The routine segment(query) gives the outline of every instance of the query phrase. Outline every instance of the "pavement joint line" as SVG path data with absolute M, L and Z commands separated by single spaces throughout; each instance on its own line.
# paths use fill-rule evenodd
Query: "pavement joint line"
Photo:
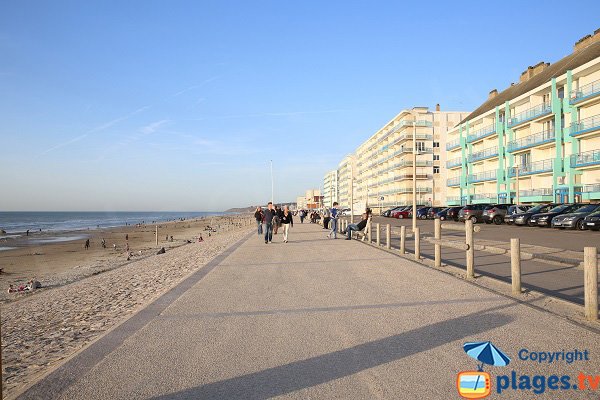
M 254 230 L 235 243 L 225 249 L 206 264 L 183 279 L 177 286 L 173 287 L 159 297 L 107 331 L 103 334 L 66 359 L 60 364 L 18 393 L 15 398 L 19 400 L 48 399 L 48 396 L 57 397 L 111 353 L 123 344 L 126 340 L 148 324 L 151 320 L 157 317 L 171 304 L 213 270 L 251 237 L 256 234 Z
M 403 255 L 399 253 L 399 249 L 388 249 L 383 246 L 379 247 L 375 244 L 352 239 L 362 244 L 394 255 L 399 258 L 413 263 L 451 276 L 462 281 L 491 293 L 501 296 L 537 310 L 554 316 L 562 319 L 576 326 L 587 330 L 594 333 L 600 334 L 600 324 L 594 325 L 589 325 L 571 317 L 531 303 L 530 300 L 524 300 L 487 286 L 477 283 L 479 277 L 490 279 L 498 283 L 507 284 L 504 281 L 487 275 L 480 275 L 476 272 L 475 279 L 467 279 L 451 272 L 448 268 L 456 269 L 465 274 L 463 269 L 445 264 L 441 268 L 435 268 L 431 262 L 432 259 L 421 257 L 423 261 L 418 261 L 414 260 L 414 253 L 408 253 Z M 557 302 L 561 302 L 571 306 L 577 306 L 583 309 L 582 305 L 557 297 L 531 289 L 524 288 L 524 293 L 528 292 L 539 296 L 542 298 L 549 298 Z

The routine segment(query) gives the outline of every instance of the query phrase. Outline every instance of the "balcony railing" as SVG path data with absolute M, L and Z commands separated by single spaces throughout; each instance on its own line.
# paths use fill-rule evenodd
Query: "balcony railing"
M 462 159 L 460 158 L 453 158 L 455 159 L 447 160 L 446 165 L 447 168 L 452 168 L 458 166 L 460 166 L 462 163 Z
M 451 178 L 447 179 L 447 186 L 460 186 L 460 177 L 453 177 L 455 178 Z
M 596 130 L 600 128 L 600 114 L 583 119 L 578 122 L 571 124 L 570 131 L 570 136 L 575 136 L 590 132 Z
M 509 168 L 508 173 L 508 177 L 515 177 L 517 174 L 517 167 L 519 176 L 523 176 L 541 173 L 550 172 L 553 170 L 554 159 L 548 159 L 526 164 L 522 164 L 512 168 Z
M 493 135 L 496 131 L 496 126 L 497 125 L 493 124 L 484 127 L 473 132 L 468 135 L 467 140 L 468 142 L 472 142 L 479 139 L 489 136 Z
M 497 171 L 495 170 L 489 170 L 491 171 L 486 171 L 478 173 L 470 174 L 468 177 L 468 182 L 471 183 L 486 181 L 495 180 L 497 176 Z
M 472 197 L 473 200 L 487 200 L 494 199 L 494 201 L 497 197 L 497 194 L 491 193 L 481 193 L 477 194 L 474 194 Z
M 544 115 L 548 114 L 552 112 L 551 108 L 551 104 L 548 102 L 530 108 L 522 112 L 517 114 L 513 117 L 508 120 L 508 126 L 511 127 Z
M 570 163 L 571 167 L 582 167 L 592 165 L 600 165 L 600 150 L 594 150 L 571 155 Z
M 413 121 L 406 120 L 402 120 L 387 132 L 385 133 L 366 149 L 367 152 L 375 148 L 380 142 L 384 140 L 389 136 L 404 127 L 408 126 L 412 126 Z M 417 127 L 431 127 L 432 125 L 431 121 L 421 120 L 415 121 Z
M 388 178 L 375 183 L 378 185 L 383 185 L 391 182 L 395 182 L 410 179 L 412 179 L 413 175 L 411 174 L 404 174 L 396 176 Z M 416 179 L 432 179 L 433 176 L 430 174 L 420 174 L 416 173 Z
M 538 189 L 524 190 L 520 190 L 519 193 L 520 197 L 524 197 L 543 196 L 553 196 L 554 194 L 553 189 L 551 188 L 540 188 Z
M 570 103 L 573 104 L 600 94 L 600 79 L 590 83 L 583 86 L 576 90 L 573 90 L 571 93 Z
M 447 196 L 446 199 L 448 203 L 460 202 L 460 196 Z
M 555 132 L 553 128 L 552 130 L 544 131 L 534 134 L 526 136 L 520 139 L 509 142 L 507 147 L 509 152 L 512 152 L 528 148 L 547 143 L 553 142 L 555 138 Z
M 594 184 L 584 185 L 582 191 L 583 192 L 587 193 L 596 192 L 600 192 L 600 183 L 596 183 L 598 184 Z
M 498 156 L 498 148 L 499 147 L 496 146 L 489 148 L 478 151 L 471 154 L 468 158 L 469 162 L 472 162 L 490 158 L 497 156 Z
M 449 142 L 447 142 L 446 146 L 446 150 L 448 150 L 449 151 L 460 147 L 460 138 Z

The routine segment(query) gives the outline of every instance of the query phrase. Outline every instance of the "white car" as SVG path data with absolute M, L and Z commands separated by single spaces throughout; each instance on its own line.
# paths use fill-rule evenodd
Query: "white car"
M 351 214 L 351 210 L 348 208 L 346 208 L 341 210 L 341 215 L 346 216 L 350 216 Z

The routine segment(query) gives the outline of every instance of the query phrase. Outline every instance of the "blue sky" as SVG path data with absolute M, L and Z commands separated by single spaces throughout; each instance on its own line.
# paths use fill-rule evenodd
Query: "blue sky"
M 217 210 L 266 202 L 270 197 L 269 159 L 275 166 L 275 201 L 292 201 L 308 188 L 320 186 L 323 175 L 404 107 L 441 105 L 444 110 L 470 111 L 480 105 L 493 87 L 502 90 L 518 79 L 521 70 L 540 61 L 553 62 L 572 52 L 573 42 L 599 28 L 600 2 L 579 0 L 566 7 L 559 1 L 533 2 L 436 2 L 403 4 L 399 2 L 313 1 L 294 2 L 172 1 L 83 2 L 79 1 L 4 2 L 0 10 L 0 210 Z

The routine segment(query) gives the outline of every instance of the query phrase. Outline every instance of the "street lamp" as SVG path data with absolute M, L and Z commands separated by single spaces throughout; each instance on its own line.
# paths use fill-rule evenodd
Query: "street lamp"
M 413 182 L 412 201 L 413 206 L 412 209 L 412 228 L 414 233 L 417 223 L 417 219 L 416 189 L 416 158 L 417 154 L 416 141 L 416 116 L 414 116 L 413 124 L 413 149 L 412 154 L 413 174 L 412 178 Z
M 519 171 L 520 167 L 518 164 L 513 167 L 515 171 L 516 179 L 515 189 L 516 193 L 516 205 L 519 205 L 520 203 L 519 184 Z

